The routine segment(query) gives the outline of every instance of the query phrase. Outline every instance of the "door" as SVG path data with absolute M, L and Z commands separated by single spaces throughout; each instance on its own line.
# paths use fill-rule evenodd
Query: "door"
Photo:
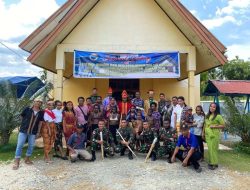
M 139 91 L 139 79 L 109 79 L 109 85 L 113 90 L 113 98 L 114 96 L 116 100 L 120 101 L 121 99 L 121 94 L 123 90 L 126 90 L 128 94 L 130 99 L 132 99 L 134 96 L 136 91 Z

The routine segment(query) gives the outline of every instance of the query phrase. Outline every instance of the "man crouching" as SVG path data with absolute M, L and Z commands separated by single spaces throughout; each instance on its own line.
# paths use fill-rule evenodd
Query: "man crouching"
M 87 140 L 86 134 L 84 133 L 83 132 L 83 126 L 81 125 L 77 125 L 76 132 L 71 135 L 67 143 L 67 148 L 69 149 L 70 153 L 70 158 L 71 162 L 75 162 L 78 158 L 78 155 L 86 160 L 91 160 L 92 158 L 91 154 L 86 150 L 85 149 L 85 144 Z
M 198 143 L 196 138 L 193 134 L 189 132 L 189 128 L 187 125 L 183 125 L 181 129 L 181 134 L 178 139 L 178 142 L 175 149 L 171 159 L 172 164 L 174 161 L 175 163 L 176 156 L 181 162 L 182 160 L 182 166 L 185 167 L 191 164 L 191 162 L 196 172 L 200 173 L 202 169 L 201 168 L 198 161 L 201 159 L 201 154 L 199 151 Z

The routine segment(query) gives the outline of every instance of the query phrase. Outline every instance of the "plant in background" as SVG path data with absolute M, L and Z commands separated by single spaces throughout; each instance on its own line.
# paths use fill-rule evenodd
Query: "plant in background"
M 46 97 L 47 95 L 47 91 L 52 89 L 52 84 L 48 83 L 43 87 L 38 90 L 35 90 L 39 84 L 39 80 L 37 80 L 33 82 L 29 84 L 29 85 L 26 89 L 21 98 L 17 98 L 17 93 L 16 89 L 11 83 L 7 81 L 1 82 L 0 87 L 0 145 L 4 145 L 8 143 L 9 141 L 10 136 L 14 129 L 18 128 L 20 126 L 21 122 L 20 115 L 24 108 L 30 105 L 36 97 Z
M 241 137 L 242 143 L 250 145 L 250 113 L 241 113 L 237 108 L 232 98 L 226 97 L 225 98 L 225 115 L 226 127 L 230 134 L 239 135 L 237 136 Z

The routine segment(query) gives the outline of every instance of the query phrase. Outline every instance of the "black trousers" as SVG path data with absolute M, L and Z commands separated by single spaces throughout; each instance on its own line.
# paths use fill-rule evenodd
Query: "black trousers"
M 119 144 L 118 143 L 116 137 L 116 131 L 119 127 L 119 125 L 109 125 L 109 130 L 112 135 L 112 136 L 114 140 L 115 145 Z
M 195 169 L 198 169 L 200 166 L 199 162 L 198 162 L 201 158 L 201 153 L 199 151 L 195 151 L 189 159 L 188 161 L 188 165 L 191 165 L 192 164 Z M 183 161 L 184 160 L 183 155 L 183 151 L 181 150 L 179 150 L 176 156 L 180 161 Z
M 204 157 L 204 148 L 202 136 L 195 135 L 197 139 L 199 146 L 200 152 L 202 156 L 203 159 Z

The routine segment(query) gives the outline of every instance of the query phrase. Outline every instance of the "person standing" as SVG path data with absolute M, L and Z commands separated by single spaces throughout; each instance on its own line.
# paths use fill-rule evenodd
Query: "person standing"
M 41 136 L 43 137 L 44 149 L 44 159 L 46 163 L 51 163 L 51 159 L 49 155 L 49 154 L 51 151 L 55 141 L 56 137 L 56 124 L 55 126 L 56 117 L 53 111 L 52 111 L 54 107 L 54 102 L 52 101 L 48 101 L 47 103 L 47 107 L 44 111 L 44 122 L 41 129 Z
M 158 111 L 161 115 L 162 117 L 164 113 L 163 110 L 164 112 L 164 106 L 165 108 L 167 101 L 166 103 L 165 94 L 164 93 L 160 93 L 159 98 L 160 98 L 158 104 Z
M 104 118 L 103 114 L 100 110 L 99 106 L 98 105 L 94 105 L 94 108 L 92 112 L 90 113 L 88 123 L 88 130 L 87 139 L 90 140 L 91 140 L 92 135 L 94 130 L 98 128 L 98 124 L 100 120 L 104 120 Z
M 106 110 L 108 105 L 109 105 L 110 101 L 112 97 L 112 94 L 113 92 L 111 87 L 110 86 L 107 93 L 107 97 L 104 98 L 103 102 L 104 110 Z
M 128 95 L 126 91 L 127 90 L 123 90 L 122 95 L 121 93 L 122 97 L 122 101 L 118 103 L 118 107 L 121 115 L 126 114 L 127 116 L 127 114 L 131 108 L 131 104 L 128 99 Z
M 221 115 L 220 116 L 218 105 L 217 107 L 216 103 L 211 103 L 209 107 L 209 111 L 207 115 L 206 114 L 205 125 L 205 131 L 204 129 L 205 135 L 205 139 L 207 143 L 208 149 L 208 158 L 209 156 L 208 164 L 208 168 L 212 170 L 218 168 L 218 150 L 219 146 L 220 134 L 221 129 L 224 129 L 225 125 L 224 121 Z
M 66 144 L 68 140 L 71 135 L 75 132 L 77 123 L 77 119 L 75 115 L 75 112 L 73 108 L 73 103 L 71 101 L 67 101 L 69 102 L 66 102 L 66 106 L 64 107 L 63 114 L 63 129 L 66 142 Z
M 148 109 L 152 106 L 150 106 L 152 102 L 155 102 L 156 104 L 159 103 L 155 100 L 154 99 L 154 91 L 153 90 L 149 90 L 148 93 L 148 98 L 149 99 L 145 100 L 144 104 L 145 102 L 144 108 L 146 109 L 144 109 L 146 113 L 147 115 L 148 113 Z
M 35 99 L 32 107 L 26 107 L 22 112 L 20 115 L 22 120 L 20 130 L 18 135 L 16 151 L 15 152 L 15 159 L 13 167 L 14 171 L 18 169 L 20 165 L 20 161 L 23 147 L 28 137 L 28 148 L 27 150 L 25 159 L 25 163 L 29 165 L 32 165 L 33 163 L 30 159 L 30 158 L 32 154 L 35 143 L 35 139 L 40 135 L 40 129 L 43 121 L 43 117 L 44 113 L 41 109 L 42 103 L 42 101 L 38 99 Z
M 132 105 L 133 105 L 137 108 L 135 109 L 139 109 L 143 110 L 144 108 L 144 101 L 142 98 L 141 100 L 140 93 L 138 90 L 136 93 L 135 91 L 135 98 L 131 100 Z
M 67 158 L 64 153 L 63 150 L 63 141 L 62 143 L 63 133 L 62 116 L 62 102 L 58 100 L 56 100 L 55 103 L 56 108 L 51 111 L 55 114 L 56 119 L 55 117 L 56 133 L 56 137 L 54 145 L 54 149 L 55 153 L 53 156 L 54 157 L 58 157 L 64 159 L 62 160 L 67 160 Z M 59 156 L 58 154 L 58 150 L 60 154 Z
M 158 112 L 157 107 L 157 103 L 153 102 L 152 101 L 151 105 L 150 105 L 152 110 L 153 110 L 152 114 L 153 118 L 153 130 L 158 133 L 159 130 L 161 125 L 161 114 Z
M 115 107 L 113 107 L 110 114 L 109 113 L 108 122 L 109 130 L 111 133 L 113 137 L 114 141 L 114 142 L 117 146 L 118 143 L 116 137 L 116 131 L 119 127 L 120 115 L 117 111 L 117 108 Z
M 188 110 L 186 110 L 187 105 L 185 104 L 185 100 L 183 96 L 179 96 L 177 100 L 178 102 L 178 104 L 174 110 L 175 117 L 174 118 L 174 127 L 175 125 L 174 130 L 175 128 L 179 136 L 180 132 L 180 128 L 185 118 L 185 112 Z
M 193 117 L 194 121 L 192 129 L 190 129 L 190 132 L 194 134 L 196 136 L 199 146 L 200 151 L 202 155 L 202 161 L 204 158 L 204 148 L 202 136 L 204 123 L 205 119 L 205 115 L 203 109 L 201 105 L 198 105 L 196 108 L 196 113 L 193 114 Z
M 92 104 L 95 104 L 97 100 L 98 94 L 97 92 L 97 88 L 93 88 L 92 91 L 92 93 L 90 97 Z
M 172 96 L 172 107 L 171 118 L 170 122 L 171 121 L 170 127 L 173 129 L 175 128 L 175 110 L 178 104 L 177 97 L 178 96 L 174 96 L 173 98 Z
M 87 133 L 87 128 L 88 130 L 87 124 L 88 120 L 89 110 L 87 105 L 84 105 L 85 100 L 84 97 L 78 97 L 78 107 L 77 105 L 74 109 L 76 118 L 77 118 L 77 123 L 78 125 L 82 125 L 83 131 L 85 133 Z

